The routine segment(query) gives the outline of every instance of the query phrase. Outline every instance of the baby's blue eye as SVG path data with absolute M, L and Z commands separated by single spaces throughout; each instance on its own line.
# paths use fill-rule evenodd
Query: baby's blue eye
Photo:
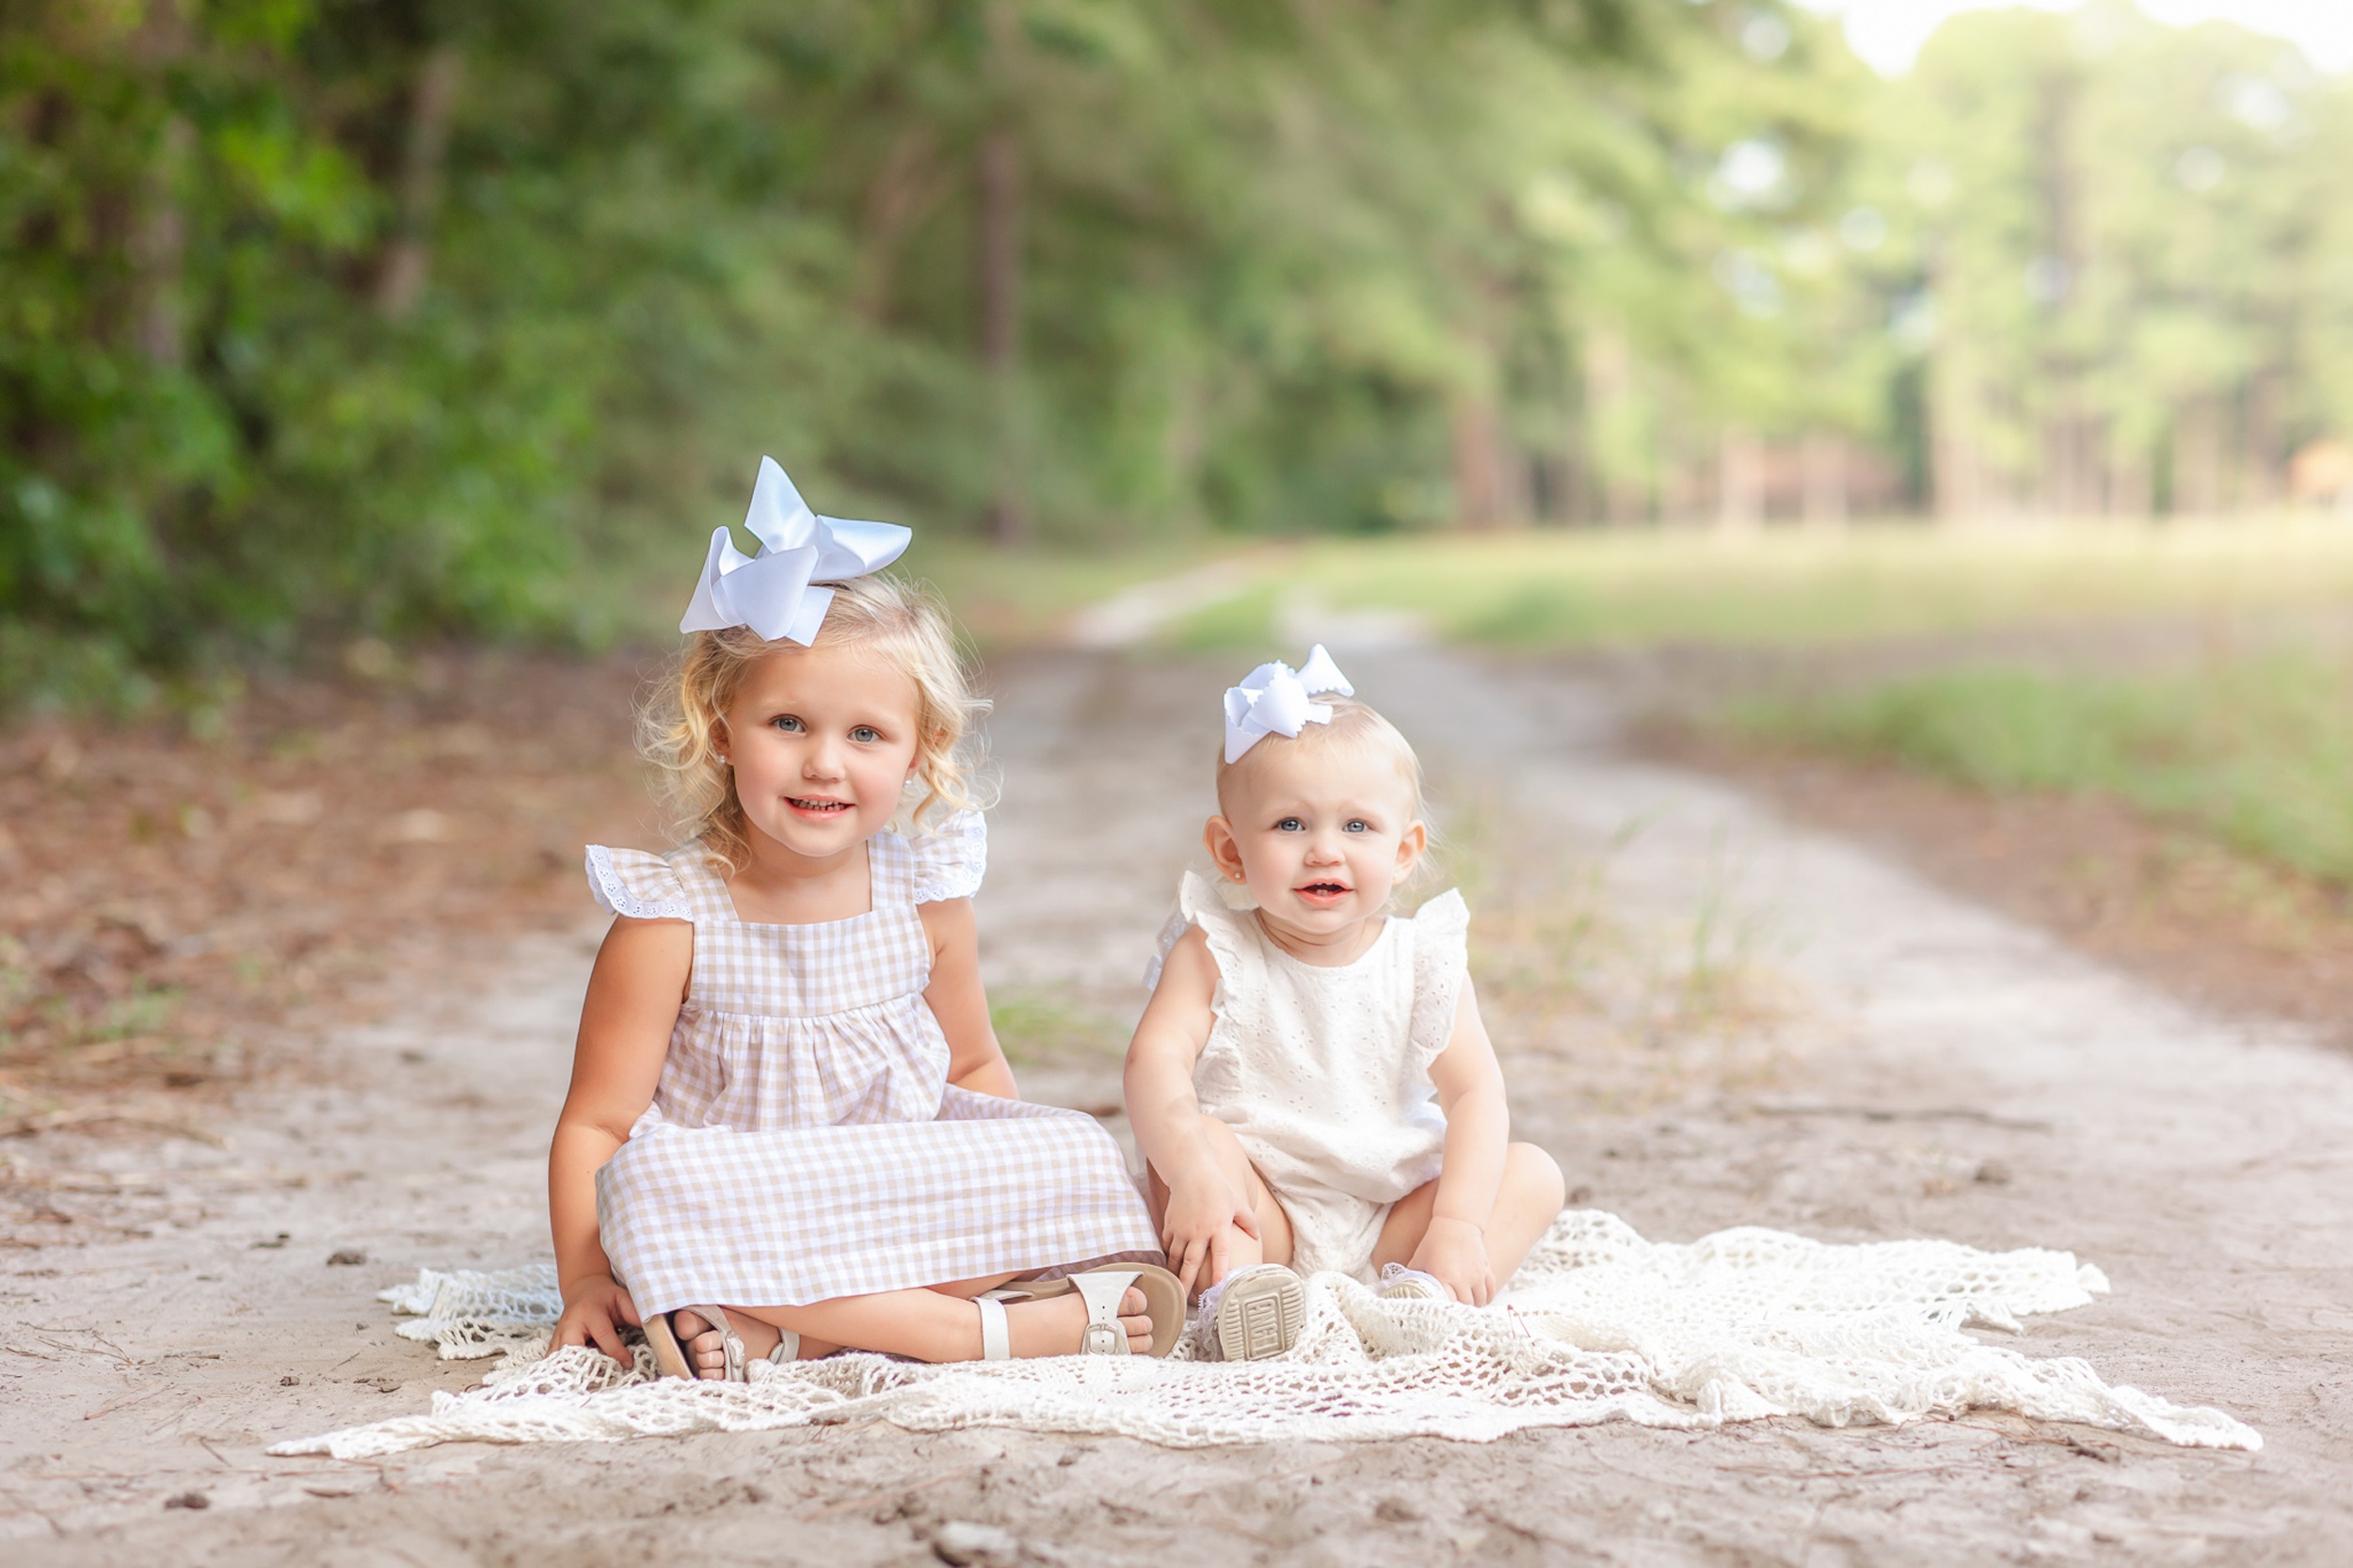
M 1346 825 L 1345 831 L 1352 833 L 1363 833 L 1371 831 L 1370 825 L 1362 820 L 1358 819 L 1350 821 Z
M 1296 817 L 1287 817 L 1276 824 L 1277 830 L 1283 832 L 1291 832 L 1304 831 L 1304 823 Z
M 861 744 L 872 744 L 882 740 L 880 732 L 871 727 L 861 726 L 853 728 L 849 736 L 853 741 Z
M 795 715 L 780 715 L 770 722 L 778 729 L 790 733 L 804 733 L 805 728 L 803 722 Z

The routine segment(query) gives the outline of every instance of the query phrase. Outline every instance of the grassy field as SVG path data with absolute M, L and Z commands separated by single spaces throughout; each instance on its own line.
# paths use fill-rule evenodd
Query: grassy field
M 1408 610 L 1448 640 L 1529 649 L 1675 643 L 1793 647 L 2353 601 L 2353 527 L 2334 519 L 1943 529 L 1903 523 L 1831 533 L 1779 529 L 1735 536 L 1692 531 L 1545 532 L 1313 542 L 1268 558 L 1260 585 L 1172 627 L 1172 640 L 1199 648 L 1273 649 L 1284 594 L 1304 591 L 1337 610 Z
M 2313 648 L 2204 659 L 2186 668 L 2122 677 L 1976 665 L 1898 679 L 1862 692 L 1744 705 L 1728 715 L 1736 729 L 1852 757 L 1893 761 L 1987 791 L 2092 792 L 2114 796 L 2161 819 L 2190 825 L 2249 854 L 2340 885 L 2353 886 L 2353 659 Z

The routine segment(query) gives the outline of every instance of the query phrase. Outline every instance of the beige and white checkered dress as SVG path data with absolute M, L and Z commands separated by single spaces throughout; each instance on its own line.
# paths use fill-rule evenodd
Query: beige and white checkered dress
M 694 966 L 651 1106 L 596 1179 L 601 1238 L 615 1272 L 645 1313 L 699 1304 L 784 1305 L 1123 1257 L 1159 1258 L 1157 1237 L 1115 1142 L 1087 1114 L 977 1094 L 946 1083 L 951 1050 L 924 998 L 931 951 L 916 905 L 976 891 L 985 861 L 982 819 L 966 813 L 919 839 L 885 833 L 868 841 L 872 907 L 863 916 L 810 925 L 760 925 L 738 920 L 725 881 L 693 846 L 665 856 L 591 846 L 587 872 L 600 903 L 616 914 L 693 922 Z

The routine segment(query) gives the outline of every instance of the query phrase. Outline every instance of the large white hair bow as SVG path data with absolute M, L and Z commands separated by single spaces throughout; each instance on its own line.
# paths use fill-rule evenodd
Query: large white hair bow
M 680 627 L 682 632 L 746 626 L 767 640 L 788 639 L 807 647 L 813 642 L 834 592 L 811 583 L 846 580 L 878 571 L 902 555 L 911 539 L 911 530 L 902 525 L 835 519 L 814 514 L 777 463 L 763 456 L 744 525 L 762 544 L 757 557 L 741 554 L 725 526 L 714 530 L 703 572 Z
M 1236 763 L 1257 741 L 1273 732 L 1294 739 L 1307 722 L 1330 723 L 1333 712 L 1330 705 L 1312 701 L 1313 696 L 1333 693 L 1353 696 L 1353 689 L 1320 643 L 1313 648 L 1304 666 L 1296 672 L 1281 662 L 1264 663 L 1225 694 L 1226 763 Z

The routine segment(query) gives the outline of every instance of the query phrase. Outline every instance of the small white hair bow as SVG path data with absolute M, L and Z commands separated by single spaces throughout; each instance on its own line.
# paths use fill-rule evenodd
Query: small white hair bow
M 1280 661 L 1262 664 L 1225 695 L 1226 763 L 1236 763 L 1257 741 L 1273 732 L 1294 739 L 1307 722 L 1330 723 L 1333 710 L 1329 704 L 1312 702 L 1312 696 L 1331 693 L 1353 696 L 1353 689 L 1320 643 L 1298 672 Z
M 811 583 L 846 580 L 881 570 L 904 552 L 912 532 L 903 525 L 826 518 L 813 513 L 778 464 L 763 455 L 744 526 L 762 545 L 757 556 L 742 555 L 725 526 L 714 529 L 703 571 L 680 627 L 681 633 L 747 626 L 767 640 L 788 639 L 807 647 L 813 642 L 834 592 Z

